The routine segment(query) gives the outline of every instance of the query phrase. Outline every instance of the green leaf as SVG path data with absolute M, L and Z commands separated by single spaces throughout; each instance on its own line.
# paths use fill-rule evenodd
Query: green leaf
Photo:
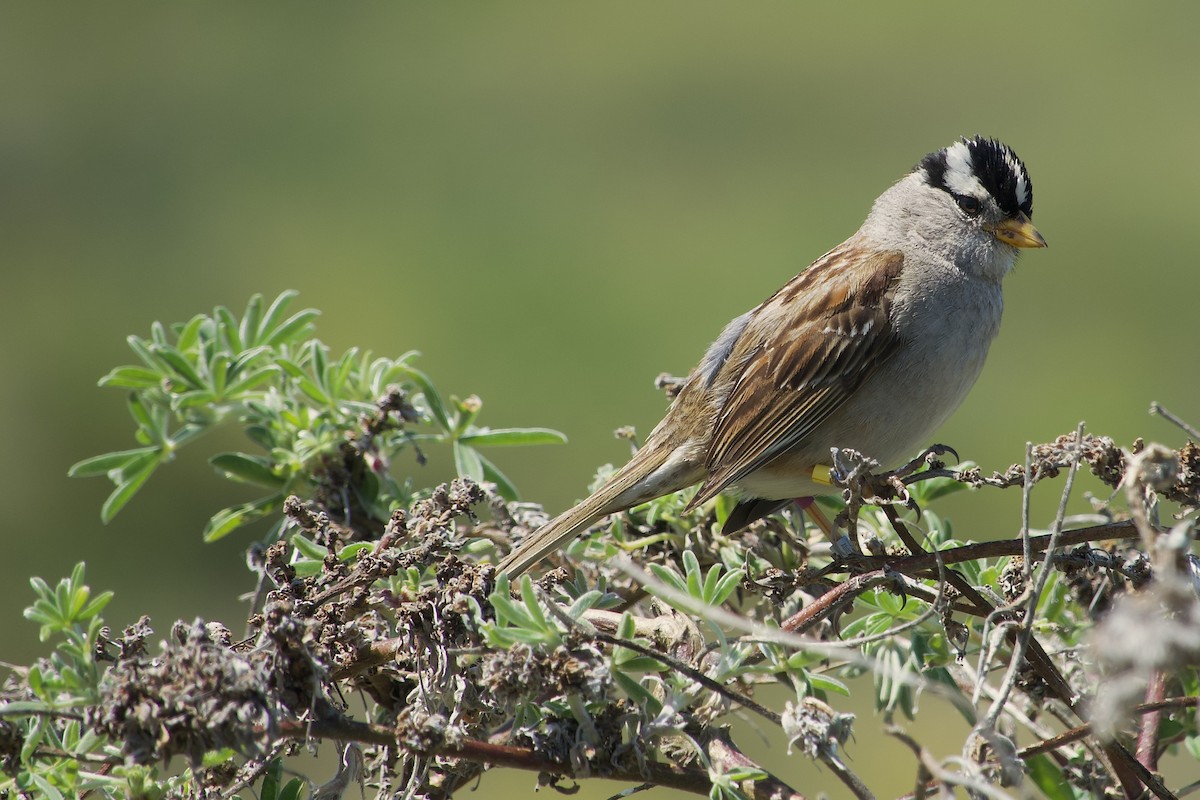
M 276 800 L 299 800 L 302 791 L 306 784 L 300 778 L 294 778 L 280 790 Z
M 216 398 L 213 392 L 206 389 L 201 390 L 190 390 L 176 394 L 172 397 L 171 407 L 173 411 L 178 412 L 188 409 L 203 409 L 199 412 L 199 416 L 211 417 L 212 409 L 216 402 Z M 189 414 L 193 418 L 196 414 Z
M 293 299 L 298 296 L 299 292 L 295 290 L 290 289 L 281 292 L 271 304 L 262 318 L 255 333 L 254 341 L 247 344 L 258 344 L 271 335 L 275 330 L 282 320 L 288 306 Z
M 322 561 L 328 553 L 327 549 L 317 544 L 302 534 L 297 533 L 291 536 L 290 541 L 293 546 L 300 554 L 309 559 L 317 561 Z
M 164 449 L 160 447 L 151 448 L 151 452 L 145 453 L 132 459 L 124 465 L 109 472 L 108 477 L 116 484 L 121 484 L 140 474 L 149 464 L 161 464 L 166 458 Z
M 99 385 L 103 387 L 110 387 L 140 389 L 153 388 L 159 386 L 163 379 L 163 374 L 151 369 L 133 366 L 122 366 L 114 369 L 100 379 Z
M 156 354 L 170 366 L 171 370 L 191 388 L 198 389 L 204 388 L 205 383 L 194 367 L 179 351 L 172 347 L 164 345 L 158 345 L 155 350 Z
M 45 696 L 43 690 L 42 671 L 36 663 L 29 667 L 26 677 L 26 681 L 30 689 L 36 697 L 40 698 Z M 0 713 L 16 711 L 12 707 L 21 703 L 10 703 L 0 706 Z M 26 705 L 37 706 L 41 706 L 44 704 L 38 703 L 26 703 Z
M 175 347 L 179 352 L 188 352 L 197 347 L 200 339 L 200 334 L 203 327 L 209 320 L 206 316 L 201 314 L 195 316 L 184 325 L 178 334 Z
M 430 412 L 441 427 L 448 432 L 453 430 L 453 425 L 446 410 L 444 402 L 429 378 L 419 369 L 405 365 L 404 372 L 407 377 L 418 385 Z
M 105 475 L 114 470 L 122 470 L 139 458 L 157 453 L 160 448 L 153 446 L 108 453 L 84 459 L 71 466 L 68 471 L 68 477 L 89 477 Z
M 325 391 L 316 382 L 306 375 L 303 375 L 297 378 L 297 384 L 303 393 L 320 405 L 329 407 L 333 405 L 333 401 Z
M 849 697 L 850 691 L 847 685 L 838 680 L 827 675 L 814 673 L 809 673 L 807 677 L 810 685 L 815 690 L 837 693 Z
M 155 441 L 161 442 L 165 437 L 165 431 L 160 423 L 160 418 L 155 416 L 138 394 L 131 394 L 128 400 L 127 407 L 139 429 L 145 431 Z
M 770 777 L 768 773 L 760 768 L 744 767 L 734 767 L 721 775 L 731 783 L 742 783 L 746 781 L 755 781 L 764 780 Z
M 1043 754 L 1039 754 L 1027 759 L 1026 764 L 1031 780 L 1049 800 L 1075 800 L 1075 795 L 1057 767 L 1050 758 Z
M 652 717 L 656 717 L 662 709 L 662 703 L 636 679 L 618 670 L 611 672 L 612 679 L 619 687 L 634 703 L 645 707 L 647 711 Z
M 282 759 L 276 758 L 271 761 L 264 774 L 260 790 L 260 796 L 261 800 L 278 800 L 279 786 L 282 775 Z
M 206 424 L 201 424 L 192 422 L 185 425 L 177 430 L 170 440 L 170 444 L 172 449 L 176 448 L 207 431 L 210 427 Z
M 490 645 L 506 648 L 518 643 L 533 645 L 555 645 L 554 637 L 544 632 L 520 627 L 511 627 L 500 629 L 494 628 L 489 631 L 488 638 Z
M 90 589 L 85 585 L 74 585 L 70 594 L 68 610 L 68 617 L 74 620 L 78 620 L 78 615 L 86 605 L 90 596 Z
M 52 591 L 46 581 L 42 577 L 35 576 L 30 578 L 30 584 L 37 596 L 41 599 L 47 599 L 52 596 Z
M 102 522 L 107 525 L 132 498 L 155 470 L 161 462 L 161 457 L 152 457 L 146 459 L 144 464 L 131 475 L 123 471 L 124 479 L 108 497 L 102 506 L 101 513 Z
M 490 460 L 476 451 L 477 455 L 482 466 L 483 474 L 485 479 L 495 484 L 498 492 L 505 500 L 516 501 L 520 499 L 518 490 L 509 478 Z
M 324 568 L 323 561 L 317 561 L 309 559 L 300 559 L 291 562 L 290 566 L 292 567 L 297 577 L 302 578 L 312 577 L 321 573 Z
M 47 703 L 36 701 L 15 701 L 0 704 L 0 717 L 28 714 L 44 713 L 52 709 Z M 40 687 L 36 692 L 40 694 Z M 29 668 L 32 674 L 33 667 Z
M 668 585 L 680 592 L 688 594 L 688 587 L 681 576 L 674 571 L 660 564 L 651 563 L 647 565 L 649 569 L 659 581 Z
M 213 394 L 219 399 L 224 397 L 230 372 L 232 360 L 228 354 L 219 351 L 210 359 L 208 368 Z
M 683 552 L 682 560 L 684 564 L 685 570 L 686 583 L 688 594 L 695 598 L 703 600 L 704 596 L 703 590 L 701 584 L 701 571 L 698 560 L 695 554 L 692 550 L 688 549 Z
M 260 485 L 269 488 L 280 488 L 286 484 L 286 478 L 276 473 L 271 460 L 261 456 L 254 456 L 237 452 L 227 452 L 215 455 L 209 460 L 213 467 L 225 477 L 235 481 Z
M 706 603 L 713 604 L 712 598 L 719 583 L 721 575 L 723 571 L 723 567 L 720 563 L 712 565 L 705 577 L 701 591 L 701 596 Z
M 544 613 L 537 598 L 531 578 L 527 575 L 522 575 L 520 583 L 520 593 L 531 618 L 538 629 L 545 630 L 554 629 L 548 623 Z
M 216 541 L 239 527 L 249 524 L 281 508 L 284 498 L 283 493 L 268 496 L 254 501 L 223 509 L 212 516 L 204 528 L 203 539 L 207 542 Z
M 738 589 L 744 576 L 744 570 L 736 569 L 723 576 L 713 589 L 708 594 L 710 605 L 721 605 Z M 710 571 L 710 576 L 716 569 L 715 565 Z
M 517 428 L 485 429 L 461 435 L 458 440 L 473 446 L 517 446 L 555 444 L 564 443 L 568 440 L 565 435 L 555 430 L 544 428 Z
M 235 377 L 254 363 L 262 359 L 270 356 L 273 352 L 269 347 L 261 345 L 240 352 L 233 356 L 230 369 L 230 377 Z
M 64 800 L 64 795 L 41 775 L 33 772 L 30 777 L 40 791 L 40 796 L 49 800 Z
M 236 752 L 231 748 L 223 748 L 218 750 L 210 751 L 204 754 L 202 759 L 202 763 L 205 768 L 211 768 L 220 765 L 236 756 Z
M 347 545 L 337 552 L 337 556 L 341 561 L 348 562 L 356 558 L 358 554 L 364 551 L 371 551 L 374 547 L 374 543 L 368 542 L 358 542 Z
M 257 343 L 258 339 L 259 322 L 261 318 L 263 298 L 261 294 L 255 293 L 249 300 L 241 322 L 238 329 L 239 336 L 244 343 Z
M 40 746 L 46 735 L 46 730 L 50 722 L 49 718 L 45 717 L 37 717 L 26 734 L 24 743 L 21 748 L 21 763 L 27 763 L 31 760 L 33 752 Z
M 627 674 L 638 673 L 650 673 L 666 671 L 668 668 L 658 660 L 648 656 L 644 656 L 626 648 L 618 648 L 618 652 L 614 654 L 614 667 Z
M 242 342 L 238 333 L 238 323 L 234 314 L 226 306 L 220 305 L 214 308 L 213 317 L 216 323 L 218 341 L 223 342 L 231 353 L 240 353 L 247 345 Z
M 311 323 L 320 313 L 314 309 L 307 309 L 297 313 L 273 329 L 261 343 L 273 347 L 278 347 L 285 344 L 290 344 L 310 334 L 313 330 Z
M 127 344 L 148 368 L 159 372 L 164 376 L 170 372 L 170 367 L 157 353 L 152 347 L 152 345 L 136 335 L 131 335 L 126 338 Z
M 225 389 L 225 397 L 230 398 L 236 398 L 254 388 L 280 372 L 279 366 L 272 364 L 254 370 L 229 384 Z
M 966 484 L 949 478 L 938 478 L 923 482 L 925 486 L 922 498 L 924 502 L 932 502 L 944 497 L 964 491 L 970 487 Z M 963 469 L 967 465 L 959 465 L 959 469 Z
M 534 628 L 534 623 L 522 606 L 517 604 L 507 597 L 493 595 L 490 600 L 496 615 L 497 622 L 517 629 L 530 629 Z
M 342 355 L 329 371 L 327 387 L 331 394 L 339 397 L 346 393 L 346 385 L 349 377 L 358 364 L 359 352 L 358 348 L 352 347 Z
M 468 477 L 478 482 L 485 480 L 484 469 L 480 455 L 475 449 L 463 444 L 459 441 L 454 441 L 453 446 L 454 459 L 457 474 L 461 477 Z
M 328 349 L 318 340 L 314 339 L 306 342 L 305 351 L 313 377 L 323 388 L 327 390 L 326 380 L 328 367 L 327 362 Z
M 81 621 L 90 619 L 98 615 L 115 595 L 114 591 L 105 591 L 92 600 L 88 605 L 79 612 L 78 617 Z
M 604 595 L 600 591 L 592 589 L 587 591 L 576 598 L 566 612 L 569 617 L 573 619 L 577 619 L 583 615 L 583 613 L 595 607 L 604 599 Z
M 1188 736 L 1183 738 L 1183 744 L 1184 748 L 1191 757 L 1196 760 L 1200 760 L 1200 736 Z

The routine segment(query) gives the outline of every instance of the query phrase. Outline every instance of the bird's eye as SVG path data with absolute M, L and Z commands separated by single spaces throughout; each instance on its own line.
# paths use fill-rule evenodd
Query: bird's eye
M 969 216 L 975 216 L 979 214 L 981 210 L 981 205 L 979 200 L 972 196 L 959 194 L 955 194 L 954 198 L 961 210 Z

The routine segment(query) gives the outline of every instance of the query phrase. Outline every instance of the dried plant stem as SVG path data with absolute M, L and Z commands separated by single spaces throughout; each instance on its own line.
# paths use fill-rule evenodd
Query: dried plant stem
M 1029 543 L 1029 511 L 1032 481 L 1028 476 L 1033 444 L 1028 444 L 1026 456 L 1026 483 L 1023 489 L 1023 510 L 1022 537 L 1027 603 L 1024 619 L 1018 627 L 1011 658 L 1007 672 L 983 722 L 987 729 L 992 729 L 1007 703 L 1018 676 L 1020 667 L 1033 638 L 1033 624 L 1036 618 L 1037 608 L 1051 573 L 1052 555 L 1065 518 L 1067 505 L 1073 489 L 1081 457 L 1081 448 L 1077 446 L 1069 468 L 1056 515 L 1047 544 L 1045 557 L 1035 576 L 1032 573 L 1032 549 Z M 1083 423 L 1077 427 L 1076 441 L 1081 442 L 1083 433 Z
M 896 572 L 911 575 L 936 568 L 938 559 L 947 565 L 987 558 L 1020 555 L 1024 552 L 1025 543 L 1019 538 L 982 542 L 941 550 L 936 555 L 922 551 L 914 555 L 897 558 L 890 556 L 864 556 L 860 559 L 856 559 L 855 564 L 876 568 L 886 566 Z M 1058 547 L 1068 547 L 1090 542 L 1139 538 L 1140 534 L 1132 521 L 1126 520 L 1059 533 L 1056 542 Z M 1051 542 L 1051 535 L 1029 536 L 1028 545 L 1033 554 L 1045 553 Z
M 1026 758 L 1036 755 L 1049 752 L 1065 745 L 1081 740 L 1092 735 L 1093 731 L 1092 725 L 1088 723 L 1070 729 L 1036 744 L 1022 749 L 1019 753 L 1020 758 Z M 1186 696 L 1180 696 L 1143 704 L 1134 707 L 1132 713 L 1138 715 L 1156 713 L 1167 709 L 1176 708 L 1196 707 L 1200 706 L 1200 697 Z
M 421 755 L 460 758 L 479 763 L 550 774 L 577 777 L 570 765 L 549 760 L 529 748 L 498 744 L 472 739 L 447 739 L 428 742 L 418 751 Z M 279 733 L 286 738 L 304 740 L 313 737 L 387 746 L 398 746 L 413 752 L 413 743 L 407 743 L 394 728 L 346 719 L 311 721 L 287 721 L 279 724 Z M 638 782 L 644 782 L 706 796 L 713 786 L 707 770 L 647 761 L 644 773 L 618 770 L 605 776 L 611 779 Z M 706 748 L 706 754 L 715 769 L 725 772 L 737 767 L 762 768 L 742 753 L 725 738 L 713 738 Z M 768 775 L 764 780 L 745 782 L 741 788 L 751 800 L 804 800 L 804 796 L 778 779 Z
M 1177 426 L 1195 440 L 1200 441 L 1200 431 L 1161 405 L 1157 402 L 1152 402 L 1150 406 L 1150 413 L 1162 416 L 1169 421 Z

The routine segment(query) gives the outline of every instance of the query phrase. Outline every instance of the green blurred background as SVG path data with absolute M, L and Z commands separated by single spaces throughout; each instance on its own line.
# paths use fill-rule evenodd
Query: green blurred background
M 1152 398 L 1198 423 L 1196 214 L 1200 5 L 1190 4 L 856 4 L 623 3 L 187 5 L 145 6 L 6 4 L 0 12 L 0 250 L 3 254 L 0 414 L 5 537 L 0 564 L 0 660 L 23 662 L 38 652 L 34 627 L 20 619 L 30 573 L 54 580 L 86 558 L 92 586 L 118 590 L 107 616 L 118 627 L 151 610 L 160 633 L 178 616 L 241 620 L 234 596 L 251 585 L 240 559 L 245 535 L 205 547 L 198 532 L 213 509 L 251 496 L 221 483 L 198 453 L 183 453 L 106 529 L 97 520 L 108 483 L 67 480 L 66 467 L 85 456 L 132 445 L 121 393 L 94 387 L 100 374 L 131 359 L 123 337 L 224 304 L 240 308 L 251 293 L 300 289 L 300 303 L 322 309 L 318 335 L 338 351 L 355 344 L 391 356 L 416 347 L 423 367 L 446 392 L 482 395 L 486 425 L 549 425 L 569 434 L 569 446 L 495 453 L 526 495 L 557 511 L 582 493 L 596 466 L 628 455 L 610 431 L 628 423 L 647 433 L 666 405 L 650 383 L 659 371 L 686 372 L 728 319 L 750 307 L 858 226 L 874 197 L 927 152 L 974 132 L 1003 138 L 1027 161 L 1035 187 L 1035 220 L 1052 247 L 1026 256 L 1007 284 L 1007 321 L 976 391 L 938 436 L 990 470 L 1021 460 L 1025 440 L 1047 440 L 1082 421 L 1124 443 L 1139 435 L 1179 444 L 1177 431 L 1145 411 Z M 947 504 L 962 536 L 992 539 L 1015 531 L 1020 497 L 989 491 Z M 896 757 L 895 792 L 909 786 L 911 762 L 863 719 L 852 755 L 856 769 Z M 829 782 L 797 755 L 786 772 L 809 790 Z M 429 484 L 447 475 L 444 457 L 417 477 Z M 954 752 L 961 729 L 928 740 Z M 1056 488 L 1049 488 L 1038 507 L 1045 523 Z

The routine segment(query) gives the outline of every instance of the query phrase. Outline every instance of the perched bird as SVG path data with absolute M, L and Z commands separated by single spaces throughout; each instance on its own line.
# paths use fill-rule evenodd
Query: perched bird
M 781 507 L 790 499 L 830 492 L 818 475 L 831 464 L 831 447 L 852 448 L 889 466 L 919 448 L 960 403 L 979 375 L 1002 314 L 1001 283 L 1022 249 L 1047 246 L 1032 222 L 1032 186 L 1025 166 L 1010 148 L 994 139 L 962 139 L 926 157 L 878 198 L 858 232 L 811 264 L 759 306 L 729 323 L 689 375 L 667 414 L 628 463 L 593 494 L 531 535 L 498 564 L 500 572 L 516 577 L 602 517 L 700 483 L 689 509 L 730 488 L 743 498 L 733 514 L 742 526 Z

